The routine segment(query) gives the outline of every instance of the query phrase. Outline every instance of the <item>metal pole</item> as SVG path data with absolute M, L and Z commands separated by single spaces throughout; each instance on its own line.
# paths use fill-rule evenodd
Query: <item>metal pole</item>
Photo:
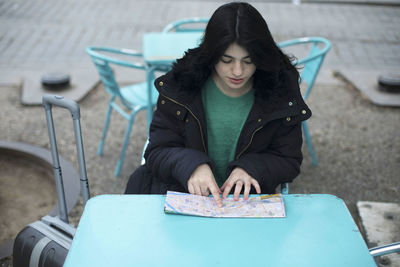
M 58 198 L 58 203 L 60 218 L 63 222 L 69 223 L 68 220 L 66 203 L 63 183 L 62 174 L 58 154 L 56 140 L 52 115 L 51 109 L 51 105 L 45 105 L 47 125 L 48 125 L 48 131 L 50 140 L 51 150 L 53 162 L 53 169 L 56 185 L 57 194 Z
M 394 243 L 382 246 L 369 249 L 371 256 L 375 257 L 383 255 L 390 254 L 396 252 L 400 252 L 400 242 L 395 242 L 397 243 Z
M 83 206 L 85 206 L 87 201 L 90 197 L 89 187 L 86 170 L 85 160 L 81 133 L 80 120 L 78 119 L 73 119 L 74 131 L 78 157 L 78 161 L 80 170 L 80 176 L 81 186 L 83 201 Z

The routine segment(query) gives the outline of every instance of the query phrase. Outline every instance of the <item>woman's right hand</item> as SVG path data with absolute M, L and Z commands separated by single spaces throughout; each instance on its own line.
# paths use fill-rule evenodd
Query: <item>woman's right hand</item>
M 208 164 L 201 164 L 194 170 L 188 181 L 188 187 L 189 193 L 197 195 L 207 196 L 211 193 L 213 196 L 217 206 L 222 208 L 222 201 L 220 196 L 221 192 L 215 180 L 214 176 L 210 167 Z

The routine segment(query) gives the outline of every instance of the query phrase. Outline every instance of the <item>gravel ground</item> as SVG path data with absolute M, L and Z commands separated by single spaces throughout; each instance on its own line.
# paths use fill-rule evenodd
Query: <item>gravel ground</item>
M 356 221 L 358 220 L 355 204 L 360 200 L 391 202 L 398 202 L 400 194 L 398 185 L 400 170 L 400 136 L 398 132 L 400 123 L 400 109 L 375 106 L 363 98 L 357 90 L 330 76 L 329 82 L 322 81 L 316 84 L 310 97 L 308 103 L 314 113 L 308 123 L 319 162 L 318 166 L 313 166 L 307 149 L 303 146 L 304 158 L 301 174 L 290 187 L 290 193 L 323 193 L 336 195 L 345 201 Z M 114 177 L 114 168 L 120 153 L 126 122 L 116 113 L 112 116 L 109 133 L 102 158 L 96 155 L 101 134 L 108 100 L 108 95 L 100 84 L 80 101 L 81 121 L 88 177 L 92 195 L 122 193 L 131 172 L 138 167 L 145 137 L 146 119 L 145 112 L 140 113 L 135 121 L 130 144 L 127 151 L 126 160 L 120 177 Z M 49 144 L 44 109 L 40 106 L 25 106 L 20 103 L 21 89 L 14 86 L 1 86 L 0 105 L 2 109 L 0 116 L 0 140 L 23 142 L 47 148 Z M 66 159 L 74 163 L 77 169 L 72 121 L 67 110 L 53 108 L 53 115 L 55 123 L 59 153 Z M 78 204 L 70 213 L 71 221 L 77 225 L 83 208 Z

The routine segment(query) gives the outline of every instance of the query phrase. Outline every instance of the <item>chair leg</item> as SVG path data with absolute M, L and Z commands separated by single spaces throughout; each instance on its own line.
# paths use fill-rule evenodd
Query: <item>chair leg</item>
M 146 73 L 147 87 L 148 88 L 147 93 L 148 91 L 147 98 L 147 102 L 148 100 L 147 107 L 147 134 L 149 134 L 150 125 L 152 120 L 153 113 L 152 96 L 152 90 L 149 88 L 152 88 L 154 79 L 155 79 L 155 67 L 153 66 L 149 68 L 148 68 Z
M 281 186 L 281 194 L 286 195 L 290 194 L 289 193 L 289 184 L 287 183 L 282 183 Z
M 117 163 L 116 168 L 114 173 L 117 178 L 119 175 L 123 165 L 126 152 L 129 142 L 130 138 L 130 135 L 134 121 L 134 119 L 136 112 L 135 112 L 133 113 L 132 113 L 128 123 L 127 130 L 126 128 L 125 135 L 122 150 L 120 158 Z
M 112 99 L 109 104 L 108 107 L 105 122 L 104 126 L 101 140 L 99 144 L 99 147 L 97 153 L 100 157 L 102 155 L 105 141 L 106 138 L 109 125 L 109 122 L 112 111 L 112 105 L 113 99 Z
M 315 154 L 311 140 L 311 138 L 309 132 L 307 123 L 304 121 L 303 120 L 302 125 L 304 134 L 306 138 L 306 142 L 308 147 L 308 149 L 310 153 L 312 161 L 312 163 L 315 167 L 318 164 L 316 155 Z

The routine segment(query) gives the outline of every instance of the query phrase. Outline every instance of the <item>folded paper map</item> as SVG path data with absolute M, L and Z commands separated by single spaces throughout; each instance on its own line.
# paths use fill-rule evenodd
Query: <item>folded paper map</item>
M 189 194 L 180 192 L 168 191 L 166 197 L 164 208 L 165 213 L 180 214 L 210 217 L 253 217 L 257 218 L 266 217 L 285 217 L 285 208 L 283 199 L 281 194 L 250 196 L 247 201 L 241 197 L 238 201 L 234 201 L 233 198 L 229 197 L 223 200 L 223 207 L 219 208 L 216 204 L 214 199 L 212 196 L 208 197 Z

